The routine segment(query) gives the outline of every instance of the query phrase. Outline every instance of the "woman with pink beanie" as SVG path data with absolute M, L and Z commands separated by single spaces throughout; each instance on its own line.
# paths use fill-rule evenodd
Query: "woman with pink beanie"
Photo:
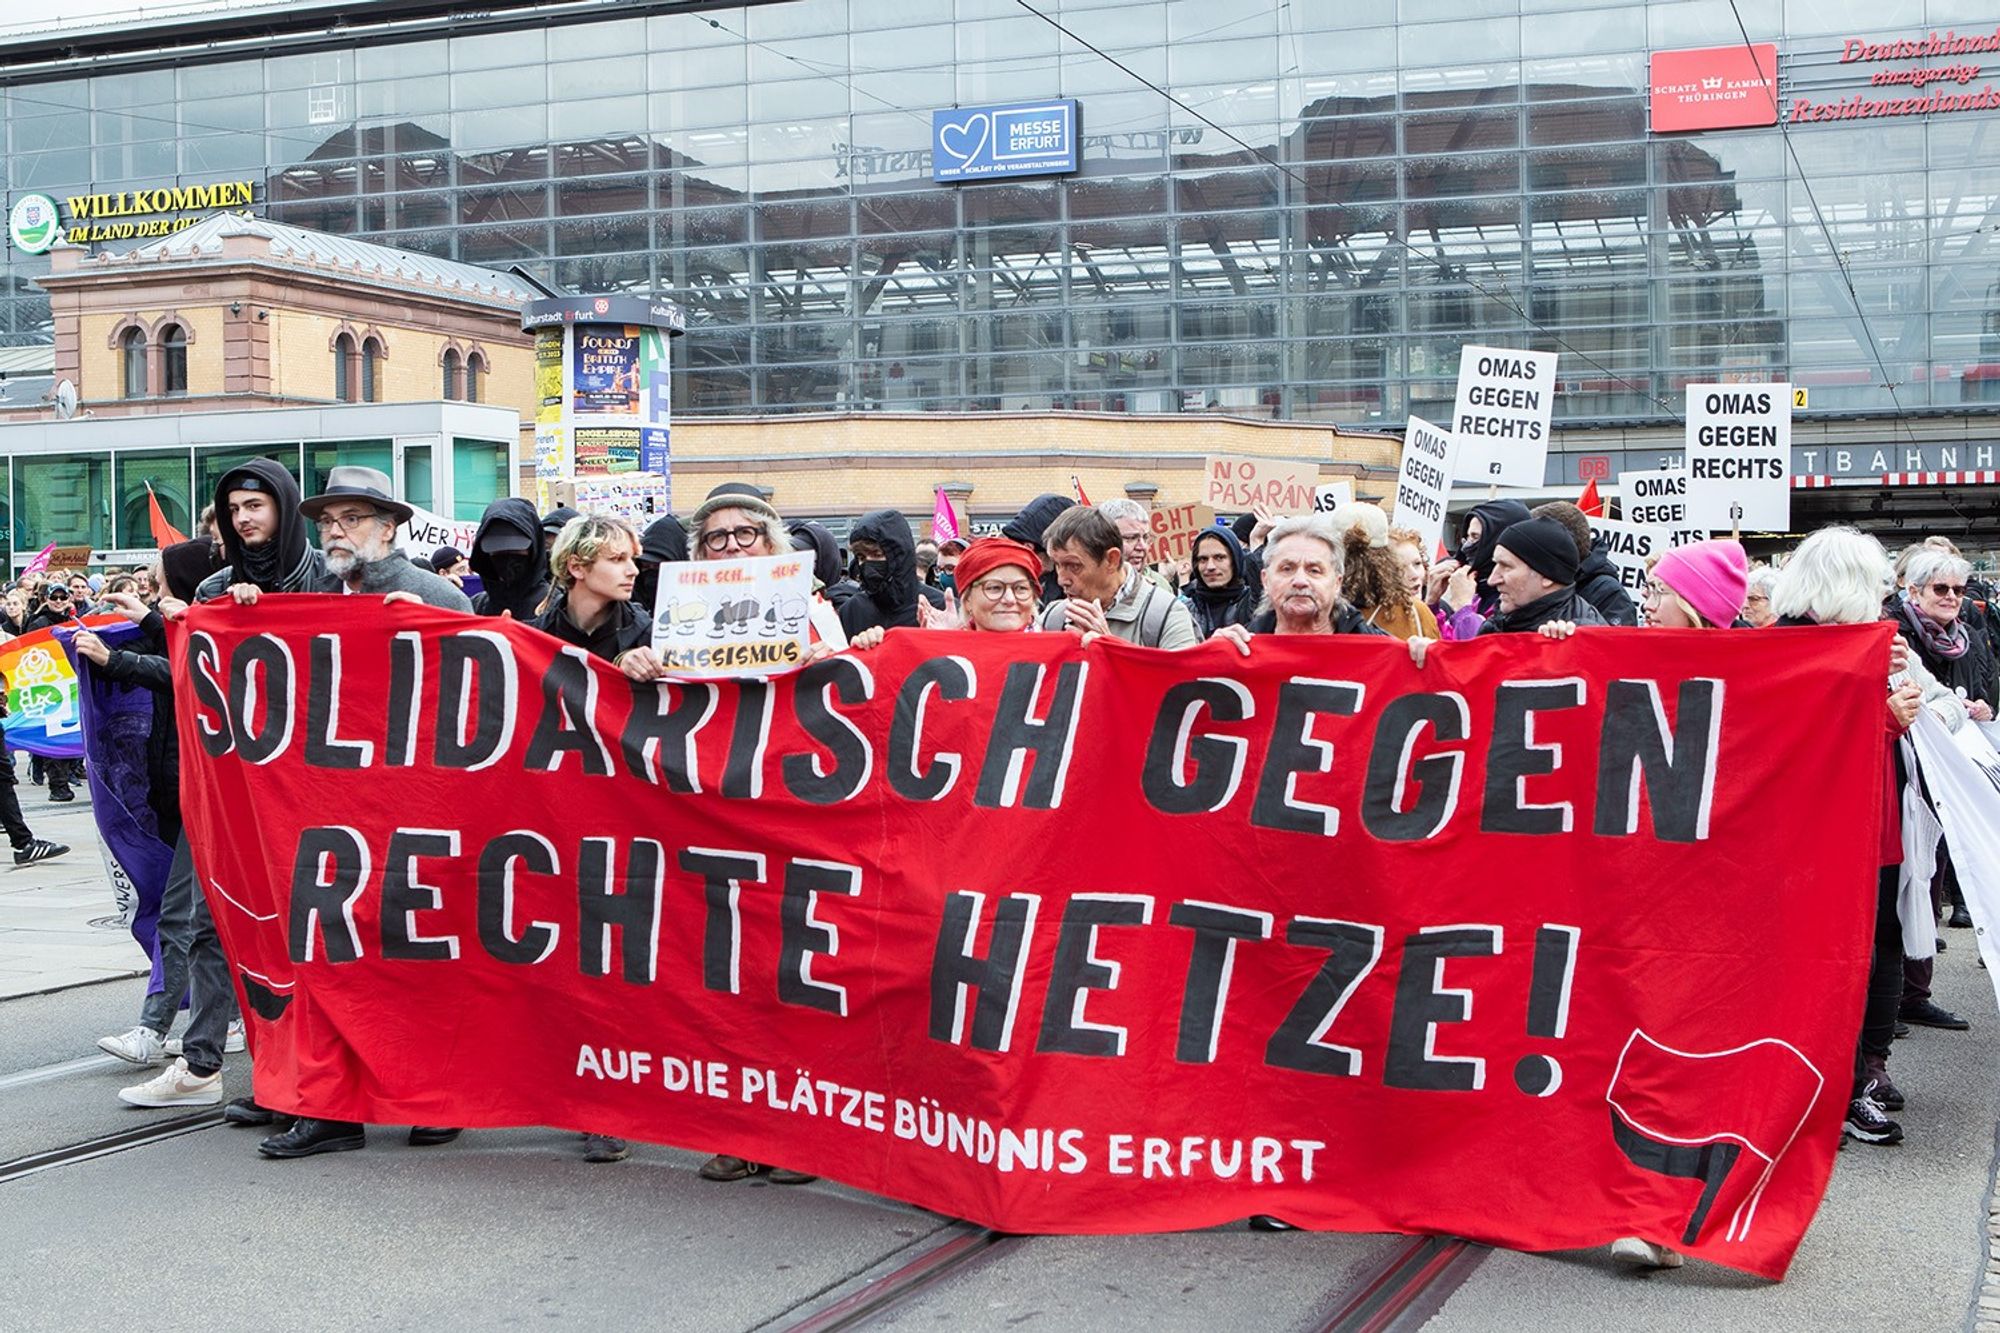
M 1641 606 L 1641 624 L 1656 628 L 1727 628 L 1739 624 L 1747 593 L 1748 561 L 1742 546 L 1734 540 L 1720 539 L 1699 542 L 1666 551 L 1652 567 Z

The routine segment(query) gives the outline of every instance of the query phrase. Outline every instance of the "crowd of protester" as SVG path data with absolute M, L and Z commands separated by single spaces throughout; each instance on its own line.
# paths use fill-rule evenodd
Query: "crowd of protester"
M 161 619 L 196 601 L 301 592 L 365 594 L 527 622 L 643 681 L 664 677 L 648 615 L 662 564 L 799 553 L 811 558 L 815 585 L 854 650 L 869 651 L 900 630 L 1100 634 L 1171 651 L 1218 639 L 1251 656 L 1261 635 L 1347 634 L 1398 638 L 1420 666 L 1430 644 L 1514 632 L 1564 640 L 1581 628 L 1739 630 L 1891 620 L 1899 632 L 1884 670 L 1885 764 L 1904 764 L 1895 738 L 1926 708 L 1950 728 L 1992 720 L 2000 703 L 2000 610 L 1951 541 L 1933 536 L 1890 557 L 1877 540 L 1850 528 L 1824 528 L 1773 562 L 1753 563 L 1736 540 L 1708 540 L 1670 550 L 1651 564 L 1640 598 L 1631 597 L 1577 505 L 1494 499 L 1472 507 L 1448 556 L 1363 502 L 1312 515 L 1252 514 L 1198 533 L 1179 562 L 1154 561 L 1147 511 L 1126 499 L 1091 507 L 1059 494 L 1039 495 L 991 535 L 928 542 L 893 508 L 863 514 L 841 539 L 818 521 L 788 522 L 754 484 L 719 485 L 685 520 L 660 516 L 640 531 L 620 517 L 558 509 L 542 515 L 524 498 L 494 500 L 465 551 L 446 547 L 415 563 L 395 547 L 396 527 L 411 514 L 379 471 L 337 467 L 324 493 L 305 499 L 284 467 L 258 459 L 221 477 L 207 536 L 163 552 L 160 565 L 128 575 L 24 579 L 7 590 L 3 627 L 14 633 L 105 609 L 137 622 L 141 637 L 117 650 L 85 631 L 76 648 L 114 677 L 169 695 Z M 234 1000 L 176 816 L 176 860 L 161 923 L 169 995 L 192 994 L 191 1023 L 177 1048 L 166 1039 L 175 1011 L 155 996 L 131 1030 L 99 1044 L 136 1065 L 169 1063 L 157 1077 L 120 1095 L 144 1107 L 219 1103 Z M 1844 1132 L 1860 1144 L 1896 1144 L 1904 1098 L 1888 1071 L 1893 1044 L 1914 1026 L 1955 1031 L 1968 1025 L 1931 999 L 1932 960 L 1906 958 L 1897 901 L 1902 827 L 1893 790 L 1880 854 L 1873 959 Z M 275 1127 L 259 1150 L 280 1159 L 363 1147 L 363 1126 L 281 1114 L 242 1096 L 224 1108 L 231 1123 Z M 699 1170 L 709 1180 L 809 1181 L 804 1173 L 720 1151 Z M 1972 925 L 1947 855 L 1933 884 L 1933 904 L 1953 928 Z M 1655 1266 L 1679 1263 L 1673 1251 L 1637 1239 L 1618 1242 L 1617 1257 Z M 585 1136 L 588 1161 L 618 1161 L 629 1147 L 610 1135 Z M 445 1144 L 457 1129 L 414 1127 L 412 1144 Z M 171 736 L 154 750 L 163 769 L 176 762 Z M 173 709 L 154 709 L 170 733 Z

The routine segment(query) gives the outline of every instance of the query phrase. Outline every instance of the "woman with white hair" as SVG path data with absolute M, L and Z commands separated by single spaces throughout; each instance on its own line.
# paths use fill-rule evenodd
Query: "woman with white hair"
M 1752 565 L 1748 573 L 1745 599 L 1742 616 L 1751 628 L 1766 628 L 1775 622 L 1776 615 L 1771 606 L 1771 594 L 1779 573 L 1778 567 L 1760 563 Z
M 1891 605 L 1900 633 L 1931 674 L 1965 700 L 1973 721 L 1992 721 L 2000 696 L 1996 696 L 1996 662 L 1984 635 L 1970 633 L 1963 615 L 1971 566 L 1963 557 L 1928 546 L 1918 546 L 1904 569 L 1904 588 Z
M 1966 715 L 1955 694 L 1939 684 L 1898 638 L 1893 641 L 1888 666 L 1888 717 L 1884 822 L 1879 855 L 1874 950 L 1845 1133 L 1861 1142 L 1886 1145 L 1900 1142 L 1904 1131 L 1886 1112 L 1903 1107 L 1903 1096 L 1886 1075 L 1886 1066 L 1903 991 L 1902 932 L 1897 910 L 1900 865 L 1902 861 L 1900 795 L 1906 780 L 1896 739 L 1913 724 L 1920 708 L 1928 707 L 1952 730 L 1963 724 Z M 1882 618 L 1882 604 L 1893 586 L 1894 570 L 1879 541 L 1850 527 L 1829 527 L 1807 537 L 1781 571 L 1771 597 L 1777 626 L 1872 623 Z

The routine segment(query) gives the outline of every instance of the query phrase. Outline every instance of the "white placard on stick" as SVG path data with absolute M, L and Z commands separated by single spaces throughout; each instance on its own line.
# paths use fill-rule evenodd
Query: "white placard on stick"
M 1400 470 L 1396 488 L 1392 525 L 1417 531 L 1423 538 L 1423 549 L 1427 554 L 1442 541 L 1454 470 L 1455 436 L 1414 415 L 1407 424 Z
M 439 547 L 450 546 L 469 556 L 479 522 L 455 520 L 425 509 L 412 506 L 413 512 L 410 521 L 398 529 L 397 540 L 398 547 L 413 561 L 427 561 Z
M 1313 509 L 1318 513 L 1328 513 L 1342 505 L 1352 503 L 1354 499 L 1354 487 L 1352 481 L 1341 480 L 1332 482 L 1318 484 L 1315 488 Z
M 672 675 L 687 677 L 769 676 L 801 666 L 809 646 L 813 568 L 810 558 L 796 553 L 780 556 L 661 564 L 653 624 L 653 648 Z
M 1686 386 L 1686 458 L 1689 477 L 1688 502 L 1690 525 L 1715 531 L 1786 531 L 1790 525 L 1790 464 L 1792 395 L 1789 383 L 1762 384 L 1690 384 Z
M 1620 516 L 1622 521 L 1665 531 L 1669 548 L 1704 539 L 1707 533 L 1690 522 L 1687 500 L 1689 484 L 1688 472 L 1683 469 L 1625 471 L 1617 478 L 1621 487 Z
M 1456 478 L 1466 482 L 1539 488 L 1544 485 L 1550 423 L 1556 380 L 1557 354 L 1467 345 L 1462 348 L 1451 432 L 1458 440 Z
M 1616 570 L 1621 584 L 1637 604 L 1642 598 L 1647 577 L 1647 560 L 1668 550 L 1667 530 L 1587 515 L 1593 536 Z

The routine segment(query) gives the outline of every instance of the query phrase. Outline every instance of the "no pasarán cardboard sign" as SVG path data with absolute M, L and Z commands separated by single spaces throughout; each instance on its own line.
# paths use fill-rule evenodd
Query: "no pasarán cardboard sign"
M 1452 426 L 1458 441 L 1457 478 L 1466 482 L 1539 488 L 1544 484 L 1550 422 L 1556 385 L 1557 354 L 1469 345 L 1462 347 Z
M 672 675 L 694 678 L 776 674 L 802 665 L 809 646 L 813 575 L 810 561 L 794 553 L 777 556 L 661 565 L 653 625 L 653 648 Z

